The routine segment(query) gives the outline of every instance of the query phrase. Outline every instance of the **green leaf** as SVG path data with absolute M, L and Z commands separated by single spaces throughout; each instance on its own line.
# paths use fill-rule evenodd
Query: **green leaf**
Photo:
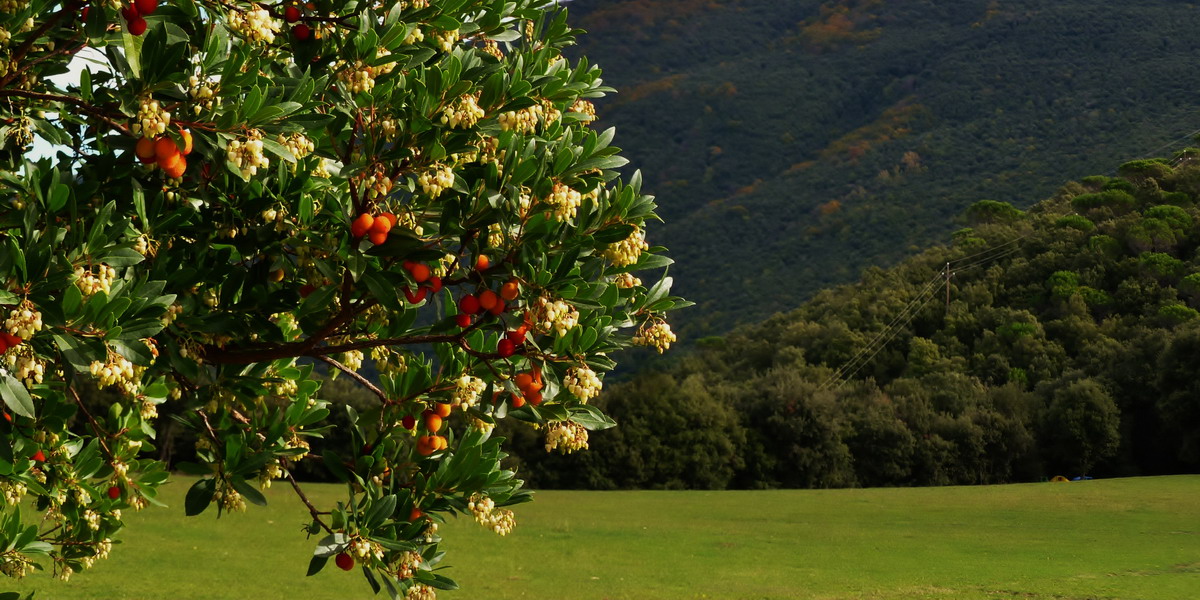
M 310 559 L 310 563 L 307 570 L 306 576 L 312 576 L 317 574 L 324 568 L 328 561 L 328 557 L 322 556 L 314 556 Z
M 32 399 L 23 384 L 10 373 L 5 372 L 0 380 L 0 393 L 6 405 L 16 414 L 30 418 L 35 418 L 35 408 Z
M 259 506 L 267 506 L 267 500 L 261 491 L 251 485 L 240 477 L 233 477 L 231 480 L 233 487 L 250 502 Z
M 215 482 L 211 479 L 201 479 L 194 483 L 188 491 L 185 498 L 185 514 L 188 516 L 193 516 L 201 514 L 208 506 L 212 502 L 215 492 Z

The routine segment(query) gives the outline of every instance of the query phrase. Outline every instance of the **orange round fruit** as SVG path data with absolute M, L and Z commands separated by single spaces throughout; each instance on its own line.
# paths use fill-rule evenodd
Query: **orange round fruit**
M 448 403 L 435 403 L 433 410 L 439 417 L 445 418 L 449 417 L 452 411 L 452 405 Z
M 144 137 L 138 140 L 135 149 L 135 154 L 141 162 L 146 164 L 155 162 L 156 156 L 155 147 L 156 145 L 154 140 Z
M 387 232 L 373 232 L 368 235 L 371 242 L 376 245 L 381 245 L 387 242 L 388 236 Z
M 160 136 L 155 141 L 155 153 L 159 160 L 161 166 L 162 158 L 177 155 L 180 153 L 179 149 L 174 140 L 167 136 Z
M 176 179 L 182 177 L 186 169 L 187 164 L 186 160 L 183 156 L 176 154 L 175 157 L 176 160 L 170 165 L 163 167 L 164 171 L 169 178 Z
M 478 301 L 481 308 L 489 311 L 500 301 L 498 295 L 489 289 L 480 293 L 478 297 Z
M 514 382 L 520 390 L 525 391 L 531 386 L 533 379 L 529 373 L 520 373 L 514 378 Z
M 351 230 L 353 237 L 360 238 L 368 232 L 372 226 L 374 219 L 370 214 L 362 213 L 351 223 Z
M 519 285 L 516 279 L 513 279 L 501 286 L 500 297 L 507 301 L 515 300 L 519 294 Z
M 420 263 L 415 263 L 410 270 L 413 280 L 418 283 L 422 283 L 430 279 L 431 275 L 431 270 L 427 265 Z
M 193 139 L 190 130 L 182 129 L 180 133 L 183 146 L 179 153 L 186 156 L 190 154 L 193 148 Z
M 442 425 L 442 418 L 436 413 L 430 412 L 424 416 L 426 429 L 433 433 L 435 433 L 439 431 Z
M 490 265 L 490 259 L 485 255 L 482 254 L 477 257 L 475 265 L 475 269 L 478 271 L 484 271 L 488 269 Z

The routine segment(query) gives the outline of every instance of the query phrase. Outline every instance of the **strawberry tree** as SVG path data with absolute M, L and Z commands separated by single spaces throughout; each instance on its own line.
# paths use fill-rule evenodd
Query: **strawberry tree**
M 260 489 L 281 478 L 308 506 L 314 545 L 310 573 L 327 565 L 359 570 L 375 591 L 421 599 L 455 584 L 431 568 L 443 558 L 437 522 L 460 512 L 503 535 L 516 523 L 508 507 L 531 498 L 513 472 L 502 468 L 502 440 L 490 434 L 497 419 L 515 418 L 545 431 L 547 449 L 568 452 L 587 447 L 587 432 L 615 424 L 587 401 L 599 392 L 615 352 L 637 344 L 663 350 L 675 339 L 663 315 L 687 303 L 669 295 L 670 278 L 644 283 L 635 275 L 671 262 L 643 239 L 656 207 L 636 176 L 622 182 L 612 130 L 596 131 L 593 100 L 605 93 L 596 67 L 561 54 L 579 31 L 567 27 L 566 12 L 542 0 L 413 0 L 256 3 L 239 0 L 0 0 L 0 398 L 0 572 L 15 578 L 43 568 L 64 579 L 110 554 L 126 513 L 154 504 L 169 473 L 155 448 L 169 416 L 196 434 L 195 459 L 172 466 L 194 477 L 183 507 L 189 515 L 236 510 L 266 502 Z M 315 506 L 292 474 L 299 461 L 314 461 L 345 485 L 346 497 L 334 506 Z M 321 399 L 322 373 L 352 378 L 379 398 L 365 413 Z M 338 453 L 319 442 L 334 412 L 347 415 L 356 452 Z M 80 398 L 84 384 L 115 391 L 122 399 L 99 411 Z

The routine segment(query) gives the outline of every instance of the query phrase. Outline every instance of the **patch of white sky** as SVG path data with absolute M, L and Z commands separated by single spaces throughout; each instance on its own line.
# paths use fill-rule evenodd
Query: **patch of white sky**
M 94 48 L 88 47 L 77 53 L 67 65 L 67 72 L 47 77 L 57 88 L 64 89 L 68 86 L 79 86 L 81 81 L 81 74 L 86 68 L 93 74 L 101 72 L 111 72 L 111 65 L 104 53 Z M 61 147 L 50 143 L 41 137 L 35 134 L 32 145 L 27 152 L 27 158 L 35 161 L 44 158 L 53 158 Z M 49 119 L 56 119 L 57 113 L 50 112 L 45 116 Z

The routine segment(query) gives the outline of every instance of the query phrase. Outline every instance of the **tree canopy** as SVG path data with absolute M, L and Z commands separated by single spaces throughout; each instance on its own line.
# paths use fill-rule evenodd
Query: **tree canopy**
M 622 182 L 612 129 L 595 132 L 592 100 L 607 93 L 596 66 L 561 54 L 580 31 L 568 27 L 566 11 L 537 0 L 402 0 L 391 2 L 305 2 L 4 0 L 0 17 L 0 317 L 0 395 L 5 409 L 0 424 L 0 572 L 15 578 L 45 568 L 64 580 L 110 554 L 127 512 L 157 503 L 157 488 L 169 478 L 163 454 L 180 426 L 194 441 L 194 451 L 175 467 L 197 477 L 186 496 L 186 513 L 240 510 L 265 501 L 260 489 L 284 478 L 309 508 L 315 543 L 310 575 L 332 559 L 342 569 L 358 568 L 374 591 L 422 599 L 454 583 L 431 569 L 443 559 L 437 525 L 448 513 L 465 513 L 502 535 L 516 523 L 508 506 L 531 499 L 515 473 L 499 464 L 506 455 L 492 427 L 507 416 L 538 428 L 548 451 L 572 452 L 588 447 L 588 432 L 615 424 L 592 403 L 617 352 L 634 344 L 665 350 L 675 338 L 662 315 L 687 303 L 669 295 L 670 277 L 643 281 L 633 273 L 668 266 L 663 250 L 644 241 L 656 207 L 637 174 Z M 335 506 L 313 506 L 294 475 L 303 468 L 346 483 L 347 497 Z M 348 377 L 371 394 L 368 405 L 333 404 L 322 397 L 322 372 Z M 335 422 L 348 445 L 321 446 Z M 100 404 L 80 394 L 97 386 L 113 396 Z M 36 137 L 54 156 L 29 159 Z M 374 366 L 373 381 L 357 371 Z

